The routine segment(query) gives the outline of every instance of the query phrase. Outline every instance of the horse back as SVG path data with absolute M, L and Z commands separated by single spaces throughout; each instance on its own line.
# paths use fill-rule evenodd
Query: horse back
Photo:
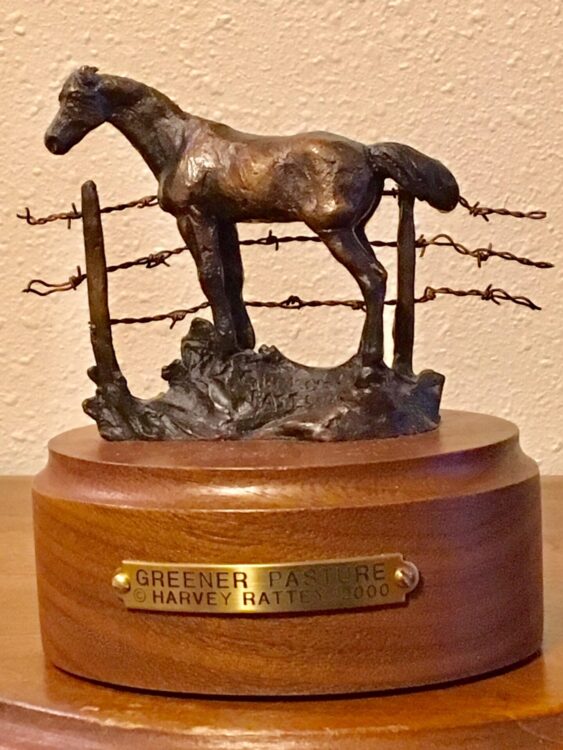
M 365 204 L 370 202 L 374 179 L 366 149 L 362 144 L 332 133 L 314 132 L 285 136 L 265 136 L 244 133 L 217 123 L 202 123 L 201 127 L 188 142 L 175 179 L 176 191 L 186 205 L 196 204 L 203 209 L 236 221 L 279 221 L 330 222 L 365 210 Z

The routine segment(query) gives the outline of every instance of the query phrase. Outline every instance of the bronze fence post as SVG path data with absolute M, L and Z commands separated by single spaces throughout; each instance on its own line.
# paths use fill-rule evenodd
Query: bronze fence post
M 415 307 L 415 280 L 416 246 L 414 215 L 414 195 L 400 189 L 399 194 L 399 223 L 398 227 L 397 300 L 395 312 L 393 331 L 394 341 L 394 353 L 393 366 L 396 371 L 406 375 L 413 375 L 413 358 Z
M 100 386 L 110 385 L 123 378 L 116 356 L 113 343 L 108 300 L 108 283 L 103 231 L 97 189 L 94 181 L 87 181 L 82 186 L 81 196 L 82 200 L 82 215 L 87 277 L 88 300 L 90 319 L 90 337 L 96 363 L 96 383 Z

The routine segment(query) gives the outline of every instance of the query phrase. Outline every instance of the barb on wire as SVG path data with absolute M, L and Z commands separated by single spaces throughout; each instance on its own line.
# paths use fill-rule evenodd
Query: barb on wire
M 459 204 L 468 211 L 471 216 L 481 216 L 485 221 L 489 221 L 489 216 L 493 215 L 506 216 L 516 218 L 523 218 L 535 220 L 541 220 L 546 218 L 547 214 L 546 211 L 536 210 L 525 212 L 503 208 L 493 208 L 481 206 L 479 201 L 472 204 L 461 195 L 459 199 Z
M 452 295 L 458 297 L 477 297 L 484 301 L 490 301 L 498 305 L 504 302 L 509 301 L 533 310 L 542 310 L 530 299 L 520 295 L 513 296 L 505 290 L 488 285 L 484 290 L 471 289 L 467 290 L 457 290 L 447 287 L 436 288 L 427 286 L 421 296 L 415 299 L 415 303 L 424 303 L 436 300 L 439 295 Z M 294 294 L 281 301 L 258 301 L 254 300 L 245 302 L 247 307 L 290 310 L 299 310 L 307 308 L 330 307 L 342 307 L 366 312 L 365 302 L 361 300 L 303 300 Z M 170 320 L 170 329 L 188 316 L 210 307 L 209 302 L 205 301 L 187 309 L 179 309 L 166 313 L 149 316 L 136 317 L 114 318 L 110 320 L 111 325 L 126 324 L 142 324 Z M 391 299 L 385 301 L 385 305 L 397 305 L 397 300 Z

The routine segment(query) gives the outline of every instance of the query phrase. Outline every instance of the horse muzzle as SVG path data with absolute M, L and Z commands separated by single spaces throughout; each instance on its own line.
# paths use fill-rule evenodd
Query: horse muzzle
M 53 134 L 47 132 L 44 139 L 45 145 L 48 150 L 52 153 L 56 155 L 60 155 L 64 154 L 69 150 L 69 146 L 63 142 L 60 138 Z

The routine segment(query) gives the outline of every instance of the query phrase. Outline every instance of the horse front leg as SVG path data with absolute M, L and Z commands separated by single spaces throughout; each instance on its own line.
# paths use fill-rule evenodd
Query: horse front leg
M 213 217 L 209 217 L 194 209 L 190 210 L 189 214 L 179 217 L 177 221 L 179 230 L 195 261 L 199 281 L 203 292 L 210 304 L 219 345 L 224 354 L 228 354 L 239 350 L 229 299 L 227 294 L 222 259 L 220 249 L 219 224 Z
M 237 342 L 240 349 L 253 349 L 255 345 L 255 333 L 246 308 L 243 297 L 243 291 L 244 275 L 237 229 L 235 224 L 231 222 L 221 222 L 219 226 L 219 245 L 222 258 L 226 293 L 230 303 L 231 313 L 235 328 Z

